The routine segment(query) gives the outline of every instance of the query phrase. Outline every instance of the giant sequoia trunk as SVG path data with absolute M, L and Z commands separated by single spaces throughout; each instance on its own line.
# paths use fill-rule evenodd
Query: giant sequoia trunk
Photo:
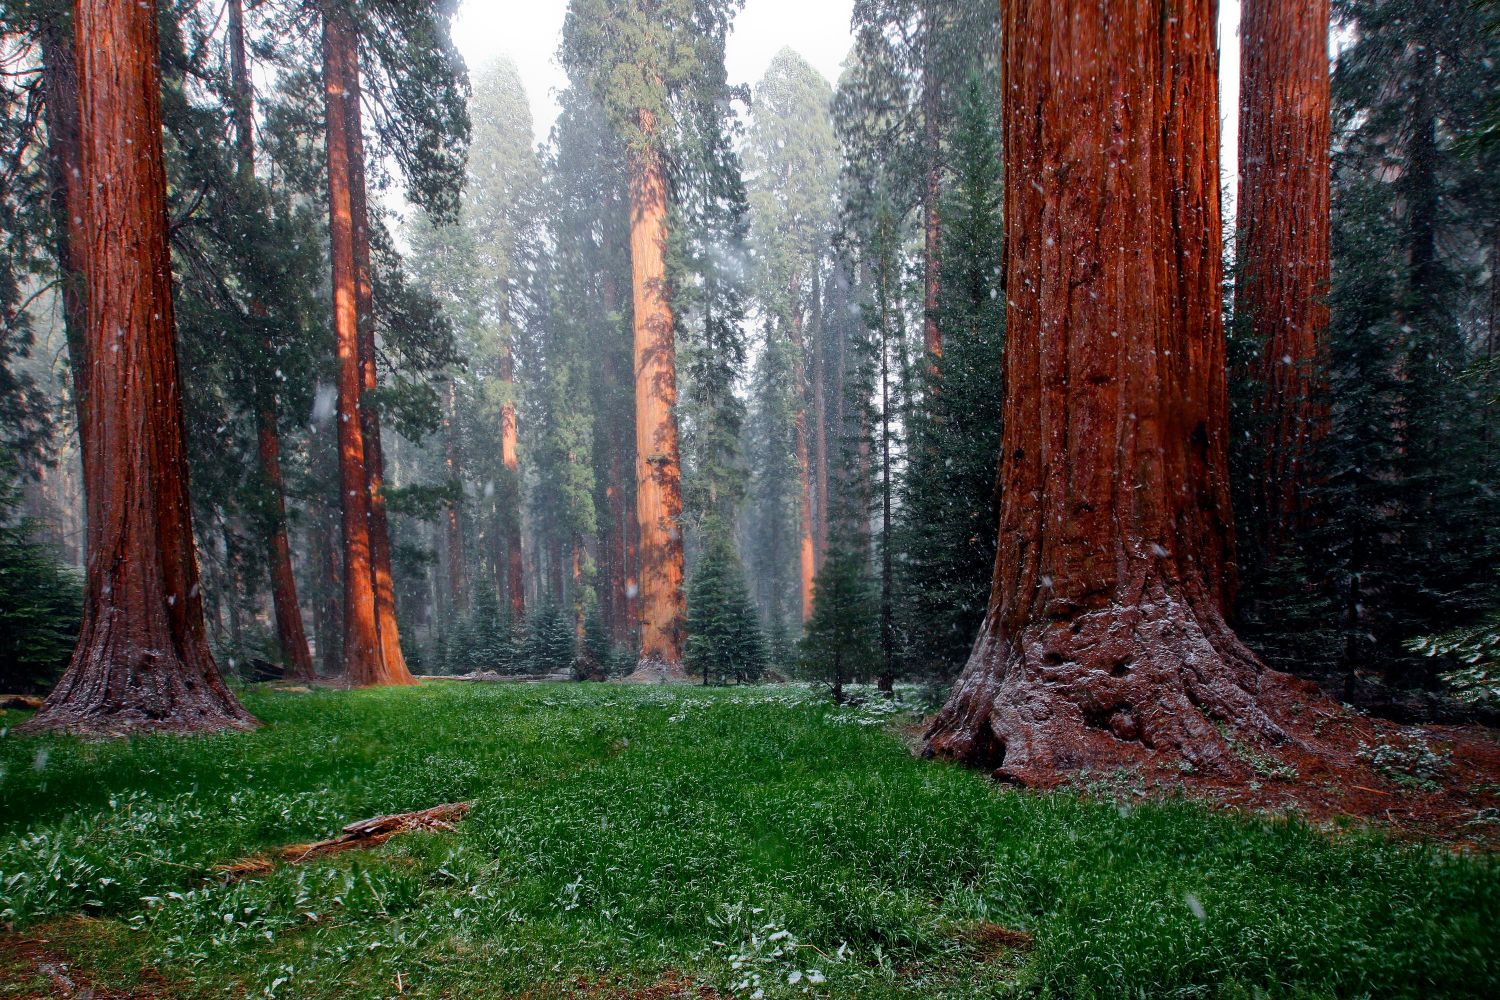
M 464 580 L 466 576 L 461 523 L 462 494 L 448 503 L 445 513 L 445 549 L 447 556 L 448 594 L 452 611 L 458 612 L 466 608 Z M 456 382 L 450 379 L 447 384 L 446 412 L 444 417 L 445 451 L 444 462 L 450 484 L 461 484 L 462 474 L 459 438 Z
M 258 454 L 268 507 L 267 553 L 277 634 L 284 662 L 291 676 L 311 680 L 315 673 L 304 627 L 291 560 L 285 500 L 284 478 L 281 465 L 278 409 L 275 388 L 263 376 L 256 388 L 256 413 Z M 253 183 L 255 171 L 253 127 L 253 92 L 247 64 L 242 0 L 230 0 L 228 25 L 233 97 L 232 105 L 239 173 L 244 184 Z M 249 307 L 253 316 L 263 322 L 268 312 L 263 301 L 253 299 Z M 274 349 L 268 336 L 260 342 L 267 363 Z
M 356 44 L 349 13 L 336 3 L 326 11 L 323 22 L 323 56 L 334 327 L 338 372 L 337 422 L 344 559 L 344 671 L 350 684 L 361 686 L 385 683 L 386 671 L 381 653 L 372 562 L 370 511 L 362 407 L 364 382 L 360 356 L 353 200 L 350 185 L 348 121 L 348 50 Z
M 633 680 L 687 680 L 682 661 L 686 604 L 683 588 L 684 558 L 680 521 L 682 508 L 680 464 L 675 406 L 677 393 L 673 318 L 666 285 L 667 189 L 664 166 L 659 153 L 650 147 L 632 157 L 630 185 L 635 373 L 637 513 L 639 528 L 640 602 L 640 659 Z M 655 130 L 650 113 L 641 112 L 642 133 L 650 140 Z
M 1329 0 L 1245 0 L 1241 23 L 1241 106 L 1239 144 L 1240 179 L 1238 233 L 1240 263 L 1235 292 L 1236 312 L 1262 347 L 1254 373 L 1263 390 L 1255 402 L 1264 463 L 1254 491 L 1261 552 L 1273 555 L 1295 528 L 1305 508 L 1305 463 L 1310 445 L 1320 436 L 1328 415 L 1319 400 L 1318 367 L 1328 321 L 1326 297 L 1329 280 L 1330 134 L 1328 35 Z
M 358 38 L 350 31 L 350 43 L 343 48 L 346 113 L 345 119 L 352 218 L 359 362 L 363 392 L 367 397 L 378 389 L 369 217 L 364 156 Z M 384 462 L 378 409 L 362 400 L 359 410 L 365 454 L 364 464 L 369 510 L 370 560 L 383 676 L 372 684 L 414 684 L 401 647 L 396 610 L 387 507 L 384 492 Z
M 137 731 L 197 732 L 251 728 L 256 723 L 224 685 L 207 645 L 188 494 L 184 419 L 177 361 L 167 229 L 155 4 L 78 0 L 74 14 L 80 102 L 80 161 L 84 243 L 82 261 L 87 279 L 87 433 L 88 566 L 81 632 L 69 669 L 26 728 L 112 736 Z
M 1121 0 L 1106 6 L 1089 0 L 1002 0 L 1009 307 L 999 548 L 988 614 L 965 671 L 927 735 L 930 751 L 993 769 L 999 777 L 1030 784 L 1052 784 L 1065 772 L 1133 763 L 1179 764 L 1241 778 L 1250 773 L 1242 751 L 1275 755 L 1294 701 L 1306 689 L 1262 666 L 1227 626 L 1223 610 L 1233 582 L 1232 522 L 1225 479 L 1226 409 L 1219 253 L 1217 60 L 1213 0 L 1181 0 L 1166 19 L 1157 0 Z

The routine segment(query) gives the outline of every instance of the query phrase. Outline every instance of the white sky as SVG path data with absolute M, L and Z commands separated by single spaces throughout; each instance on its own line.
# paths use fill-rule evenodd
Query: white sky
M 556 57 L 568 0 L 523 0 L 518 4 L 499 0 L 464 0 L 454 27 L 455 40 L 471 69 L 476 71 L 498 57 L 509 56 L 519 68 L 533 110 L 534 128 L 538 141 L 544 140 L 557 114 L 555 96 L 568 82 Z M 853 40 L 848 29 L 853 0 L 747 0 L 728 43 L 727 66 L 731 83 L 756 84 L 783 45 L 797 51 L 834 84 Z M 1226 213 L 1231 211 L 1237 131 L 1239 52 L 1237 31 L 1241 0 L 1221 0 L 1221 114 L 1224 120 L 1223 141 L 1227 188 Z

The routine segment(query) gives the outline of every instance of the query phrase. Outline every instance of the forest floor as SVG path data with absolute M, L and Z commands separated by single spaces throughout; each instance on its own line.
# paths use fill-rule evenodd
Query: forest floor
M 973 772 L 913 756 L 908 742 L 918 714 L 877 699 L 839 709 L 803 686 L 724 689 L 430 683 L 411 690 L 251 692 L 246 703 L 267 725 L 251 735 L 96 743 L 0 735 L 0 973 L 0 997 L 150 998 L 260 996 L 297 998 L 454 997 L 774 998 L 779 997 L 1483 997 L 1500 995 L 1500 861 L 1483 846 L 1494 843 L 1495 739 L 1485 732 L 1350 727 L 1375 781 L 1360 796 L 1388 800 L 1394 830 L 1342 815 L 1352 799 L 1333 774 L 1311 783 L 1271 771 L 1254 791 L 1124 773 L 1086 776 L 1074 787 L 1044 794 L 1006 789 Z M 454 823 L 335 853 L 278 850 L 334 836 L 354 820 L 465 801 L 473 806 Z M 1222 808 L 1225 804 L 1305 811 L 1310 818 Z

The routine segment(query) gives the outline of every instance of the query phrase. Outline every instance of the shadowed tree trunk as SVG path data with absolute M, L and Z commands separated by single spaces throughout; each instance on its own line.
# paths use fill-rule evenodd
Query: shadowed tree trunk
M 290 675 L 303 679 L 313 679 L 315 673 L 303 623 L 290 554 L 275 390 L 264 376 L 258 380 L 256 413 L 258 454 L 268 507 L 268 565 L 279 645 Z M 247 65 L 242 0 L 229 0 L 228 36 L 233 94 L 232 107 L 238 164 L 242 185 L 254 183 L 255 157 L 253 130 L 253 91 Z M 263 301 L 252 299 L 250 313 L 258 322 L 264 322 L 268 311 Z M 261 340 L 263 363 L 269 363 L 274 348 L 268 335 Z
M 941 186 L 939 89 L 941 85 L 935 52 L 936 36 L 938 31 L 936 3 L 927 3 L 923 14 L 924 64 L 922 84 L 923 143 L 924 147 L 924 342 L 929 370 L 936 375 L 943 348 L 941 331 L 938 322 L 938 303 L 940 291 L 941 221 L 940 208 Z
M 820 571 L 826 556 L 828 542 L 829 462 L 827 443 L 827 412 L 826 399 L 823 316 L 819 277 L 816 266 L 813 275 L 810 335 L 812 345 L 813 423 L 813 453 L 812 458 L 816 488 L 815 533 L 815 568 Z
M 640 124 L 649 148 L 632 156 L 630 186 L 635 359 L 637 512 L 639 535 L 641 645 L 639 664 L 631 679 L 643 681 L 688 679 L 682 661 L 685 613 L 683 546 L 680 524 L 682 507 L 678 437 L 675 409 L 677 393 L 673 318 L 666 288 L 667 184 L 660 153 L 649 146 L 655 125 L 650 113 L 642 111 Z
M 1262 428 L 1263 473 L 1256 479 L 1255 499 L 1260 552 L 1272 557 L 1295 528 L 1305 509 L 1305 459 L 1328 417 L 1319 399 L 1318 365 L 1328 323 L 1330 168 L 1329 0 L 1245 0 L 1241 23 L 1241 107 L 1239 141 L 1239 264 L 1235 292 L 1235 310 L 1261 348 L 1255 374 L 1262 390 L 1255 402 L 1255 426 Z
M 789 320 L 794 362 L 793 369 L 794 412 L 793 417 L 795 457 L 799 476 L 799 572 L 802 618 L 804 624 L 812 617 L 816 568 L 813 515 L 813 493 L 810 476 L 809 437 L 808 433 L 805 346 L 799 281 L 794 277 L 789 290 L 791 309 Z
M 117 735 L 140 731 L 202 732 L 251 728 L 256 724 L 223 683 L 207 645 L 188 494 L 184 419 L 177 363 L 167 228 L 155 4 L 78 0 L 73 11 L 79 87 L 80 185 L 84 209 L 82 261 L 89 291 L 86 304 L 87 444 L 88 565 L 81 632 L 69 668 L 25 731 L 61 730 L 90 735 Z
M 342 584 L 340 560 L 338 514 L 330 507 L 318 513 L 314 536 L 314 544 L 317 549 L 319 581 L 315 593 L 315 625 L 317 632 L 317 656 L 323 674 L 334 677 L 341 671 L 343 660 L 343 644 L 341 602 Z
M 54 224 L 54 250 L 61 279 L 61 310 L 69 356 L 81 458 L 88 462 L 89 450 L 84 436 L 88 432 L 87 391 L 86 291 L 83 256 L 87 235 L 84 227 L 85 209 L 81 184 L 81 151 L 78 71 L 71 21 L 63 17 L 43 17 L 39 24 L 48 143 L 49 204 Z
M 465 609 L 465 562 L 462 540 L 461 513 L 462 497 L 448 502 L 445 519 L 445 546 L 447 557 L 449 596 L 452 610 L 456 613 Z M 445 466 L 449 482 L 461 490 L 462 474 L 459 441 L 456 382 L 450 378 L 447 384 L 446 411 L 444 415 L 445 445 Z
M 334 332 L 338 367 L 337 415 L 344 559 L 344 671 L 349 682 L 357 687 L 385 683 L 386 671 L 381 654 L 372 563 L 370 511 L 362 409 L 363 377 L 360 355 L 353 208 L 350 180 L 348 121 L 348 51 L 356 42 L 348 11 L 337 2 L 328 6 L 323 19 L 323 54 L 327 168 L 329 190 Z
M 1202 770 L 1243 778 L 1252 774 L 1240 750 L 1275 754 L 1305 687 L 1263 667 L 1226 625 L 1223 609 L 1233 584 L 1232 531 L 1225 467 L 1227 409 L 1220 293 L 1217 66 L 1213 0 L 1183 0 L 1166 19 L 1157 0 L 1121 0 L 1108 6 L 1084 0 L 1003 0 L 1006 227 L 1010 296 L 999 548 L 988 614 L 963 675 L 927 735 L 929 751 L 992 769 L 1005 779 L 1044 786 L 1077 769 L 1188 761 Z
M 377 365 L 368 205 L 363 137 L 358 39 L 351 21 L 349 25 L 349 44 L 343 47 L 346 112 L 345 120 L 350 178 L 350 202 L 352 215 L 359 363 L 363 393 L 359 409 L 365 458 L 364 466 L 369 514 L 370 558 L 380 656 L 384 673 L 378 684 L 414 684 L 401 647 L 396 610 L 388 518 L 384 488 L 384 464 L 378 408 L 366 400 L 379 388 Z

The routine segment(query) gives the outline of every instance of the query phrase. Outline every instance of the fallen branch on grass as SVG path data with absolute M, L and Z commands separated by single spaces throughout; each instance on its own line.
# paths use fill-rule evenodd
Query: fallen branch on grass
M 235 877 L 262 874 L 271 870 L 277 860 L 289 864 L 295 864 L 319 857 L 352 849 L 368 849 L 401 834 L 420 831 L 451 831 L 472 807 L 471 802 L 456 802 L 408 813 L 381 816 L 362 820 L 346 825 L 337 837 L 308 844 L 291 845 L 280 849 L 273 857 L 258 855 L 217 867 L 213 870 Z

